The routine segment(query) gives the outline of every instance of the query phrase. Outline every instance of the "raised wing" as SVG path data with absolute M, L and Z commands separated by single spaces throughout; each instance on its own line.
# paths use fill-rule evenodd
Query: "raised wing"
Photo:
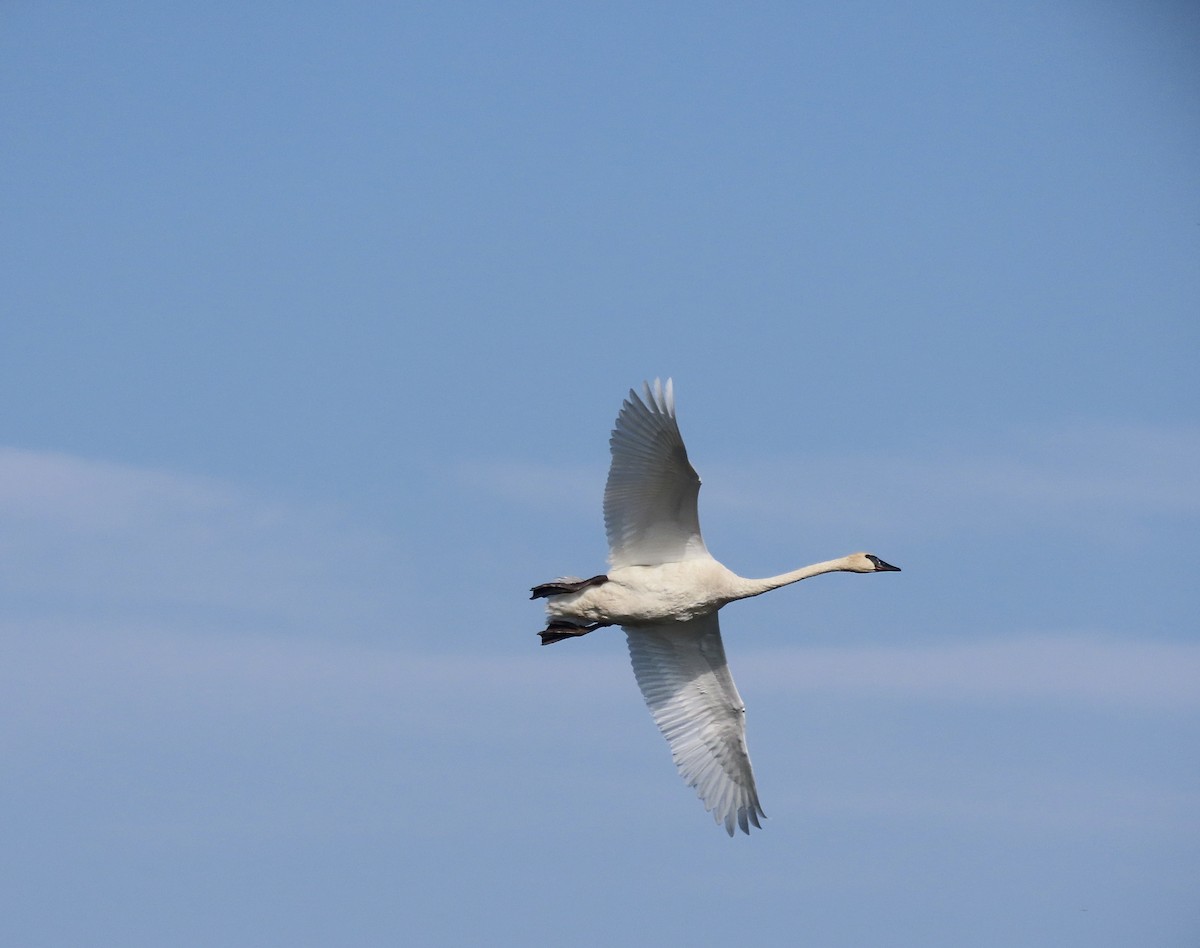
M 653 717 L 670 746 L 674 762 L 686 783 L 694 788 L 707 809 L 732 837 L 736 826 L 748 834 L 750 825 L 761 828 L 759 817 L 765 817 L 758 799 L 745 739 L 744 706 L 728 670 L 716 613 L 691 620 L 625 628 L 633 667 L 640 688 Z
M 644 385 L 644 400 L 631 390 L 618 416 L 610 440 L 612 459 L 604 496 L 604 516 L 612 566 L 656 565 L 709 555 L 701 537 L 696 504 L 701 480 L 690 464 L 675 417 L 672 381 L 668 379 L 665 387 L 656 379 L 653 387 Z

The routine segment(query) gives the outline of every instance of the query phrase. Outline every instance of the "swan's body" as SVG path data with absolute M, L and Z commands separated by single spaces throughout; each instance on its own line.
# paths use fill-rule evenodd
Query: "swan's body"
M 696 504 L 700 481 L 688 460 L 675 418 L 672 382 L 644 386 L 645 400 L 631 391 L 621 410 L 611 437 L 612 463 L 605 492 L 604 511 L 610 550 L 611 571 L 587 580 L 564 578 L 534 587 L 532 598 L 547 597 L 548 624 L 541 636 L 545 645 L 613 624 L 625 628 L 635 675 L 653 717 L 670 745 L 678 770 L 731 836 L 738 825 L 745 832 L 763 816 L 745 743 L 743 704 L 727 668 L 716 612 L 724 605 L 830 571 L 871 572 L 899 570 L 870 554 L 857 553 L 765 579 L 743 579 L 709 555 L 700 533 Z
M 733 601 L 751 597 L 822 573 L 836 571 L 874 572 L 879 570 L 865 553 L 817 564 L 781 576 L 758 580 L 740 577 L 711 557 L 653 565 L 626 566 L 611 570 L 606 576 L 606 582 L 592 584 L 575 593 L 550 597 L 545 608 L 551 618 L 626 626 L 658 621 L 685 622 L 714 611 Z

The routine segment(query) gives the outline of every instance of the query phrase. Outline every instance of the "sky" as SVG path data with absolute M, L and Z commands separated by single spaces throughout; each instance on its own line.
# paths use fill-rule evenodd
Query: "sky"
M 1200 645 L 1196 576 L 1200 446 L 1200 9 L 1182 2 L 642 3 L 69 3 L 14 0 L 0 10 L 0 811 L 0 942 L 33 946 L 610 945 L 1195 946 L 1200 938 Z M 827 575 L 724 610 L 721 620 L 767 820 L 752 837 L 727 838 L 680 779 L 637 691 L 619 630 L 540 649 L 535 582 L 602 571 L 606 552 L 600 507 L 611 424 L 630 387 L 672 376 L 710 551 L 736 572 L 757 577 L 865 549 L 903 568 L 882 576 Z

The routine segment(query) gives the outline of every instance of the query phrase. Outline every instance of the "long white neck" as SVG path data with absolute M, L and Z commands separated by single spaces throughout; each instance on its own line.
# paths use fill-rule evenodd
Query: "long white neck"
M 769 591 L 821 574 L 838 571 L 853 571 L 850 564 L 852 557 L 848 556 L 807 566 L 790 572 L 762 579 L 753 579 L 738 577 L 740 581 L 736 598 L 741 599 L 757 596 Z

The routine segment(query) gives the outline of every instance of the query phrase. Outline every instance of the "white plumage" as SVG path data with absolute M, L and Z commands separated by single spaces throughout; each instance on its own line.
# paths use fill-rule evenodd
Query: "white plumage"
M 587 579 L 564 578 L 534 587 L 532 598 L 546 597 L 549 620 L 541 639 L 545 645 L 617 624 L 625 629 L 635 675 L 650 712 L 669 745 L 678 771 L 731 836 L 739 826 L 746 833 L 765 816 L 759 802 L 745 739 L 745 708 L 729 672 L 719 630 L 717 611 L 728 603 L 830 571 L 874 572 L 899 570 L 870 554 L 857 553 L 765 579 L 744 579 L 711 558 L 701 536 L 696 505 L 701 481 L 689 462 L 675 416 L 673 384 L 645 385 L 642 399 L 632 390 L 619 413 L 610 441 L 612 460 L 604 497 L 604 516 L 610 551 L 610 572 Z
M 671 748 L 674 761 L 686 783 L 695 788 L 701 800 L 732 836 L 735 825 L 748 833 L 750 824 L 760 828 L 759 817 L 766 817 L 760 806 L 745 738 L 745 708 L 728 669 L 715 611 L 686 622 L 627 628 L 627 640 L 635 675 L 648 707 Z
M 675 418 L 673 383 L 669 378 L 664 389 L 656 379 L 654 391 L 647 386 L 645 404 L 631 391 L 619 415 L 610 439 L 612 459 L 604 496 L 604 518 L 610 550 L 609 559 L 612 568 L 636 565 L 655 565 L 709 556 L 701 537 L 697 507 L 700 479 L 691 465 Z

